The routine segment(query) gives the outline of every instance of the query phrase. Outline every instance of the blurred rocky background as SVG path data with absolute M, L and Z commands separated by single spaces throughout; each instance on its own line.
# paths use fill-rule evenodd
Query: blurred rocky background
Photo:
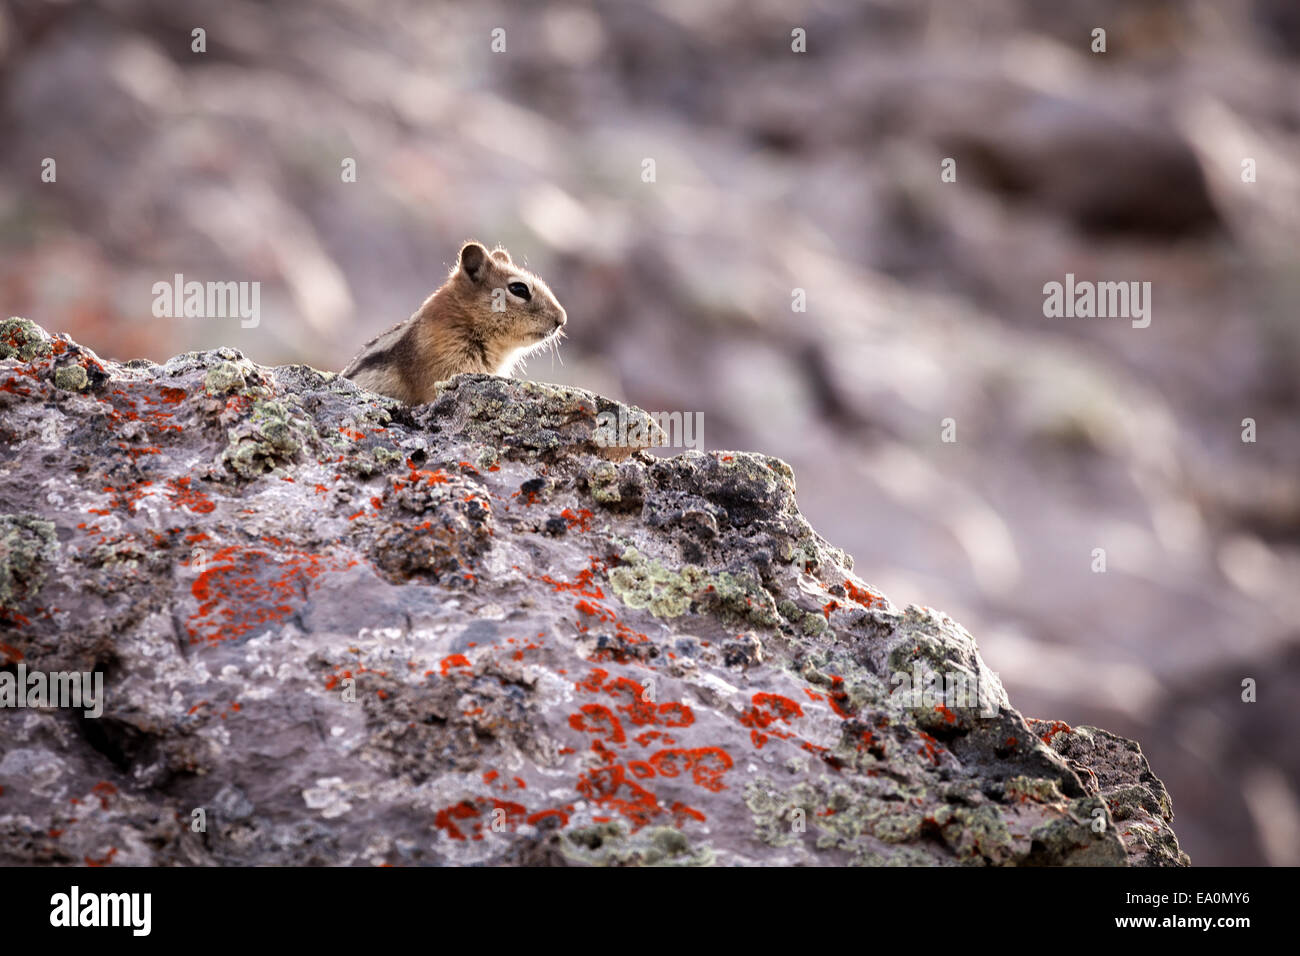
M 761 450 L 793 464 L 804 514 L 895 602 L 939 607 L 969 627 L 1022 711 L 1098 725 L 1139 740 L 1172 795 L 1181 842 L 1195 864 L 1300 864 L 1300 745 L 1291 720 L 1300 666 L 1300 12 L 1294 0 L 977 0 L 579 0 L 541 4 L 404 0 L 100 0 L 5 0 L 0 18 L 0 312 L 26 316 L 118 360 L 231 344 L 257 361 L 340 369 L 366 339 L 410 314 L 441 280 L 465 237 L 503 244 L 550 283 L 572 320 L 561 355 L 533 358 L 528 377 L 583 386 L 652 410 L 703 411 L 706 447 Z M 1044 318 L 1042 285 L 1070 273 L 1082 280 L 1152 282 L 1152 321 Z M 261 281 L 261 321 L 153 318 L 153 285 L 178 273 L 193 281 Z M 1259 681 L 1258 703 L 1241 702 L 1243 679 Z M 957 160 L 957 183 L 939 181 L 944 157 Z M 1258 442 L 1242 443 L 1242 418 L 1257 421 Z M 792 29 L 806 29 L 807 53 L 791 52 Z M 957 443 L 941 442 L 942 419 L 956 419 Z M 1106 29 L 1107 53 L 1090 52 L 1094 28 Z M 57 182 L 40 181 L 44 158 L 56 159 Z M 1107 573 L 1093 573 L 1093 549 L 1106 549 Z M 206 30 L 206 53 L 191 52 L 193 29 Z M 791 311 L 793 289 L 806 291 L 807 312 Z M 343 159 L 356 160 L 357 182 L 343 182 Z M 1249 157 L 1258 181 L 1241 181 Z

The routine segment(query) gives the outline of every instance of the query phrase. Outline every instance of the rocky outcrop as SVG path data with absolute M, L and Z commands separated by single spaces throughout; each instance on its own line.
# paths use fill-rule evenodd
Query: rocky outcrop
M 641 412 L 581 390 L 486 376 L 459 376 L 429 406 L 405 407 L 305 366 L 262 368 L 230 349 L 118 365 L 22 319 L 0 325 L 0 693 L 21 674 L 101 673 L 102 714 L 66 707 L 0 707 L 0 862 L 36 864 L 1181 864 L 1169 798 L 1135 744 L 1098 729 L 1024 719 L 961 626 L 928 607 L 898 608 L 852 572 L 852 559 L 820 538 L 797 511 L 792 470 L 777 458 L 732 451 L 664 458 L 602 442 L 598 416 L 621 413 L 644 445 L 653 429 Z

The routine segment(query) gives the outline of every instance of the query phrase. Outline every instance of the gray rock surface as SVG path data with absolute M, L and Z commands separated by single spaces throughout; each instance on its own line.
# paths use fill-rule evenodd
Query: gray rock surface
M 793 471 L 781 460 L 753 453 L 697 452 L 670 459 L 598 442 L 599 413 L 645 414 L 581 390 L 485 376 L 455 378 L 431 405 L 408 409 L 306 366 L 258 367 L 232 348 L 118 365 L 22 319 L 0 324 L 0 655 L 5 674 L 100 671 L 104 676 L 103 716 L 90 719 L 69 708 L 0 708 L 0 862 L 7 864 L 1029 864 L 1186 865 L 1171 827 L 1171 801 L 1135 743 L 1097 729 L 1022 718 L 962 627 L 928 607 L 898 608 L 852 573 L 852 559 L 820 537 L 797 511 Z M 949 697 L 908 696 L 904 679 L 937 673 L 949 680 Z

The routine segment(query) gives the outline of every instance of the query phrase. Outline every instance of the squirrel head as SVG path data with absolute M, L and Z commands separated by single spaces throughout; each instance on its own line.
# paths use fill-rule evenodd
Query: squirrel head
M 568 319 L 566 313 L 545 282 L 531 272 L 516 265 L 504 248 L 498 247 L 490 253 L 481 243 L 470 241 L 463 245 L 449 280 L 452 292 L 459 301 L 460 314 L 474 316 L 474 334 L 492 353 L 500 355 L 522 355 L 542 347 L 560 333 Z

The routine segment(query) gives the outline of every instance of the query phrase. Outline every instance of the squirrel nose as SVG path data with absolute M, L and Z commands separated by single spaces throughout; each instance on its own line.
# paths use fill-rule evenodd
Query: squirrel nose
M 555 322 L 556 329 L 562 328 L 567 322 L 567 313 L 561 308 Z

